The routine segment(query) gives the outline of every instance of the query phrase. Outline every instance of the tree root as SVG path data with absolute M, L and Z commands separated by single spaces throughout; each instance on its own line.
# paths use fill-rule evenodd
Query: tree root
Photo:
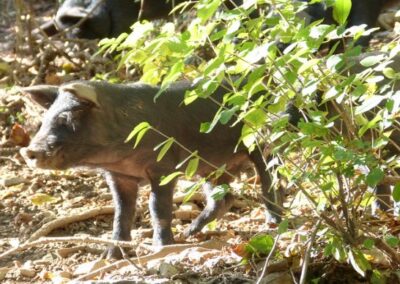
M 213 249 L 220 250 L 227 243 L 215 240 L 214 240 L 211 240 L 196 244 L 177 244 L 169 245 L 161 247 L 158 251 L 148 255 L 127 260 L 126 259 L 118 261 L 112 264 L 98 269 L 92 272 L 73 280 L 78 281 L 82 281 L 94 278 L 95 277 L 106 272 L 121 268 L 128 265 L 132 263 L 142 265 L 144 265 L 150 261 L 163 258 L 168 255 L 174 253 L 179 253 L 186 249 L 193 248 Z
M 28 239 L 30 242 L 34 241 L 48 234 L 52 231 L 56 229 L 64 227 L 72 223 L 81 221 L 93 218 L 99 215 L 106 215 L 114 213 L 114 207 L 110 206 L 105 207 L 95 208 L 83 213 L 71 216 L 60 217 L 44 225 Z

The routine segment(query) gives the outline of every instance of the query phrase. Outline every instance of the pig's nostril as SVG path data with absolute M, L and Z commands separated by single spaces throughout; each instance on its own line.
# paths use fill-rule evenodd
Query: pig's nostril
M 82 18 L 82 17 L 73 16 L 67 15 L 62 15 L 57 18 L 58 22 L 64 25 L 71 26 L 69 25 L 73 25 L 79 22 Z
M 26 157 L 31 160 L 34 160 L 38 158 L 39 154 L 38 152 L 33 150 L 27 149 L 25 151 L 25 157 Z

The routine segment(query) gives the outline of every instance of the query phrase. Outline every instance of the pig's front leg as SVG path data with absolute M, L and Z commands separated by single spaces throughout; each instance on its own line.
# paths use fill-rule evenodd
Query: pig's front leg
M 173 235 L 171 228 L 172 218 L 173 198 L 173 194 L 174 182 L 171 182 L 164 186 L 159 186 L 159 179 L 154 179 L 151 183 L 151 190 L 149 202 L 149 207 L 153 225 L 154 232 L 153 235 L 153 246 L 161 246 L 170 244 L 174 243 Z
M 115 209 L 113 225 L 113 239 L 116 240 L 131 241 L 131 230 L 135 211 L 138 188 L 138 179 L 128 176 L 111 172 L 107 172 L 104 174 L 107 183 L 111 190 Z M 107 258 L 114 258 L 119 259 L 123 257 L 121 251 L 118 247 L 112 246 L 107 249 Z

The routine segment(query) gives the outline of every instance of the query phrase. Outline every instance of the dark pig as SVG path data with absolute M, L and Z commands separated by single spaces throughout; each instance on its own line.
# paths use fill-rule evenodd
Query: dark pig
M 139 20 L 154 20 L 168 17 L 175 6 L 186 0 L 144 0 L 140 1 L 132 0 L 65 0 L 57 12 L 54 19 L 40 26 L 49 37 L 61 31 L 68 31 L 67 36 L 71 38 L 99 39 L 107 37 L 115 37 L 124 32 L 129 32 L 129 27 L 135 22 Z M 241 4 L 242 0 L 230 0 L 223 4 L 229 8 L 233 8 L 237 5 Z
M 58 87 L 50 86 L 37 86 L 24 89 L 37 102 L 48 110 L 44 115 L 40 129 L 27 148 L 22 148 L 21 153 L 29 165 L 47 169 L 64 169 L 80 166 L 104 169 L 106 180 L 112 192 L 114 203 L 116 208 L 113 229 L 113 239 L 129 241 L 139 182 L 145 181 L 151 184 L 151 191 L 149 204 L 154 230 L 153 241 L 154 245 L 165 245 L 173 243 L 173 235 L 171 230 L 172 212 L 172 198 L 175 181 L 163 186 L 159 185 L 161 177 L 174 172 L 177 164 L 188 156 L 187 152 L 174 144 L 161 161 L 155 161 L 158 154 L 153 148 L 165 140 L 160 134 L 150 130 L 136 148 L 132 149 L 132 143 L 123 143 L 134 126 L 144 121 L 168 136 L 176 138 L 179 142 L 192 151 L 197 150 L 200 156 L 219 167 L 225 164 L 227 172 L 238 173 L 243 165 L 250 161 L 254 163 L 260 177 L 263 196 L 267 210 L 267 221 L 276 222 L 280 220 L 280 206 L 276 204 L 275 191 L 271 189 L 271 178 L 265 167 L 262 155 L 259 151 L 248 152 L 244 145 L 235 150 L 243 125 L 239 123 L 233 127 L 226 125 L 217 125 L 210 134 L 199 133 L 200 122 L 211 121 L 219 106 L 210 100 L 199 99 L 188 106 L 182 105 L 185 92 L 191 88 L 191 84 L 187 82 L 174 83 L 154 103 L 154 97 L 160 88 L 143 84 L 117 85 L 101 82 L 78 81 Z M 225 205 L 229 207 L 232 203 L 232 196 L 227 195 L 225 200 L 214 202 L 210 200 L 205 209 L 193 223 L 187 233 L 197 233 L 204 225 L 225 212 L 220 206 Z M 197 174 L 206 177 L 215 169 L 208 164 L 200 162 Z M 220 87 L 213 96 L 217 100 L 222 101 L 226 88 Z M 109 256 L 119 257 L 119 250 L 112 247 L 109 251 Z M 221 177 L 219 182 L 228 182 L 230 177 L 226 174 Z M 204 185 L 206 191 L 210 189 L 210 182 Z
M 109 37 L 117 37 L 120 33 L 129 31 L 129 27 L 140 18 L 141 19 L 152 20 L 167 17 L 173 8 L 173 6 L 183 2 L 183 0 L 172 1 L 162 0 L 146 0 L 142 1 L 128 0 L 65 0 L 57 12 L 55 18 L 51 21 L 44 24 L 41 28 L 50 36 L 55 34 L 59 31 L 71 29 L 67 32 L 67 37 L 78 38 L 95 39 Z
M 352 0 L 352 5 L 350 13 L 347 20 L 347 27 L 365 24 L 369 28 L 376 27 L 378 17 L 385 6 L 389 5 L 399 0 Z M 305 12 L 310 16 L 312 21 L 323 19 L 325 24 L 334 24 L 335 22 L 333 18 L 333 12 L 332 8 L 326 8 L 324 4 L 320 3 L 316 3 L 309 5 Z M 364 36 L 357 41 L 357 44 L 364 46 L 368 46 L 371 36 Z

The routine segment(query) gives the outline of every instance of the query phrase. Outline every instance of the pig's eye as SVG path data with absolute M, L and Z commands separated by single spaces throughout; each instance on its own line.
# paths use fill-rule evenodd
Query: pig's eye
M 61 114 L 57 117 L 56 122 L 58 126 L 63 126 L 68 127 L 69 121 L 69 116 L 66 114 Z
M 73 122 L 74 120 L 71 112 L 67 112 L 69 113 L 63 113 L 58 116 L 56 120 L 56 123 L 57 127 L 61 127 L 75 132 L 76 128 L 76 126 Z
M 59 143 L 57 137 L 58 136 L 53 135 L 49 135 L 47 138 L 47 143 L 49 148 L 52 149 L 56 148 Z

